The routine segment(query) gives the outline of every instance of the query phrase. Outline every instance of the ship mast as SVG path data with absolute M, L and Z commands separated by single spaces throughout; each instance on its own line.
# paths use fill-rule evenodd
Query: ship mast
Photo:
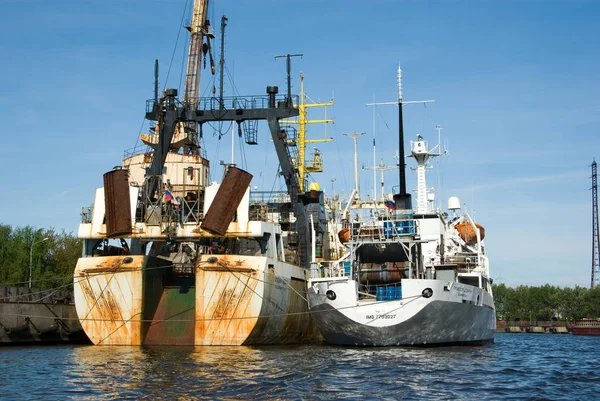
M 399 193 L 394 195 L 395 207 L 399 210 L 405 210 L 412 209 L 411 195 L 406 190 L 406 180 L 404 142 L 403 115 L 403 104 L 428 103 L 436 102 L 434 100 L 414 101 L 403 102 L 402 89 L 402 70 L 399 65 L 397 72 L 398 82 L 398 100 L 394 102 L 371 103 L 366 106 L 388 105 L 392 104 L 398 106 L 399 112 L 399 182 L 400 186 Z
M 384 164 L 384 160 L 382 159 L 381 158 L 380 164 L 376 166 L 368 167 L 363 167 L 363 169 L 368 170 L 374 170 L 374 175 L 378 169 L 381 173 L 381 202 L 385 202 L 384 178 L 384 173 L 386 170 L 395 169 L 399 167 L 397 166 L 389 166 Z
M 297 119 L 291 120 L 282 120 L 281 124 L 296 124 L 299 126 L 296 141 L 298 148 L 298 155 L 294 158 L 294 162 L 299 179 L 300 192 L 304 192 L 307 190 L 306 181 L 306 175 L 310 173 L 323 171 L 322 164 L 322 158 L 320 153 L 316 148 L 309 166 L 306 162 L 306 144 L 311 143 L 331 142 L 333 138 L 313 139 L 306 139 L 306 128 L 307 124 L 327 123 L 333 123 L 334 119 L 308 119 L 307 112 L 307 108 L 324 107 L 332 106 L 335 103 L 333 99 L 328 102 L 322 103 L 307 103 L 307 96 L 304 90 L 304 78 L 301 72 L 300 77 L 301 85 L 300 100 L 297 106 L 299 110 L 299 115 Z M 294 140 L 288 140 L 289 146 L 294 144 Z
M 597 164 L 594 158 L 592 165 L 592 206 L 592 255 L 591 288 L 595 287 L 600 279 L 600 260 L 599 251 L 600 235 L 598 219 L 598 195 L 597 172 Z
M 364 135 L 364 132 L 356 132 L 352 133 L 347 133 L 343 135 L 353 138 L 354 146 L 354 173 L 355 185 L 353 193 L 354 193 L 354 197 L 351 200 L 353 203 L 355 199 L 359 201 L 360 199 L 360 193 L 358 169 L 358 164 L 357 143 L 358 137 Z
M 221 47 L 220 52 L 221 52 L 219 64 L 219 71 L 220 75 L 219 86 L 219 108 L 221 111 L 224 107 L 223 101 L 224 91 L 224 72 L 225 58 L 224 53 L 225 45 L 225 29 L 227 25 L 228 18 L 224 14 L 221 19 Z

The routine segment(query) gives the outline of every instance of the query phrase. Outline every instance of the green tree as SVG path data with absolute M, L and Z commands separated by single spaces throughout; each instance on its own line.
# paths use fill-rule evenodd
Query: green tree
M 509 293 L 513 290 L 509 288 L 504 284 L 502 283 L 497 285 L 493 285 L 493 293 L 496 310 L 496 315 L 498 320 L 508 320 L 507 317 L 508 312 L 507 309 L 507 300 L 510 295 Z
M 81 254 L 82 242 L 71 234 L 64 231 L 56 233 L 54 229 L 37 229 L 30 226 L 13 228 L 8 225 L 0 225 L 0 285 L 11 286 L 27 286 L 29 281 L 29 266 L 31 257 L 32 275 L 32 287 L 43 289 L 52 289 L 72 281 L 72 274 L 78 258 Z

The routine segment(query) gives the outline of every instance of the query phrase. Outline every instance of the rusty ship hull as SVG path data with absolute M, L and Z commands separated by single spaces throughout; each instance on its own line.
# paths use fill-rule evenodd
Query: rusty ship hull
M 184 96 L 179 98 L 177 89 L 167 87 L 159 94 L 158 60 L 155 64 L 154 98 L 145 102 L 150 134 L 142 134 L 140 139 L 148 147 L 127 152 L 121 166 L 104 174 L 104 186 L 95 190 L 93 205 L 83 208 L 78 234 L 83 241 L 83 251 L 74 272 L 74 294 L 77 314 L 83 328 L 92 342 L 101 345 L 232 345 L 301 343 L 315 340 L 319 334 L 308 312 L 307 283 L 312 243 L 321 250 L 328 250 L 322 227 L 325 223 L 324 198 L 319 190 L 305 194 L 291 156 L 288 127 L 279 123 L 300 116 L 298 96 L 278 94 L 278 86 L 266 85 L 266 95 L 222 97 L 199 98 L 201 50 L 214 37 L 207 16 L 209 0 L 194 0 Z M 237 123 L 240 134 L 245 129 L 246 144 L 257 144 L 257 121 L 267 121 L 287 191 L 271 197 L 252 198 L 250 191 L 252 174 L 236 167 L 232 156 L 220 184 L 210 181 L 210 164 L 201 145 L 202 127 L 217 126 L 224 122 Z M 309 212 L 319 231 L 309 231 Z M 222 17 L 222 33 L 228 19 Z
M 314 340 L 316 331 L 307 311 L 305 271 L 297 266 L 263 257 L 232 255 L 203 255 L 195 267 L 195 276 L 173 280 L 169 269 L 163 269 L 163 259 L 140 255 L 90 258 L 81 258 L 75 272 L 75 295 L 77 311 L 81 324 L 91 341 L 98 345 L 233 345 L 301 343 Z
M 78 317 L 84 331 L 95 345 L 233 345 L 301 343 L 314 341 L 318 336 L 318 331 L 308 312 L 307 295 L 307 270 L 302 267 L 295 251 L 293 231 L 282 230 L 283 217 L 276 209 L 279 204 L 272 204 L 266 208 L 264 202 L 251 201 L 247 178 L 239 169 L 231 168 L 221 184 L 179 183 L 187 191 L 192 188 L 200 193 L 202 202 L 183 202 L 178 208 L 161 200 L 158 205 L 140 210 L 140 189 L 134 179 L 144 166 L 130 164 L 128 170 L 117 170 L 110 179 L 105 179 L 105 187 L 96 190 L 94 204 L 84 213 L 78 236 L 84 239 L 84 256 L 79 259 L 74 272 L 74 298 Z M 185 194 L 177 188 L 177 175 L 168 177 L 175 194 Z M 167 171 L 178 171 L 167 162 Z M 114 224 L 109 216 L 120 216 Z M 289 208 L 289 202 L 282 202 L 284 209 Z

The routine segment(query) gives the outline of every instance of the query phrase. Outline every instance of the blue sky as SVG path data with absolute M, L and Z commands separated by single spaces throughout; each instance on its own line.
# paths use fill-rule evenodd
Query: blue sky
M 528 285 L 589 286 L 591 263 L 591 196 L 590 165 L 599 145 L 600 107 L 600 35 L 598 31 L 600 1 L 371 1 L 213 0 L 209 16 L 215 27 L 224 12 L 229 19 L 226 41 L 227 68 L 240 94 L 263 94 L 267 84 L 285 88 L 285 62 L 272 57 L 283 53 L 303 53 L 305 57 L 293 59 L 293 92 L 299 92 L 298 72 L 303 71 L 307 92 L 313 100 L 335 98 L 335 106 L 327 112 L 336 122 L 326 130 L 335 142 L 317 145 L 324 155 L 325 173 L 315 176 L 329 193 L 335 176 L 335 191 L 348 194 L 353 187 L 352 142 L 344 133 L 366 132 L 359 140 L 360 165 L 372 165 L 373 114 L 366 102 L 395 100 L 397 64 L 404 69 L 404 100 L 436 99 L 435 104 L 405 106 L 405 131 L 408 141 L 420 132 L 433 144 L 438 123 L 450 150 L 429 175 L 429 185 L 437 186 L 437 168 L 441 172 L 437 197 L 445 204 L 448 196 L 459 196 L 486 229 L 486 243 L 494 278 L 511 286 Z M 81 208 L 92 203 L 94 188 L 102 186 L 102 174 L 120 164 L 124 150 L 135 146 L 138 132 L 148 130 L 143 121 L 145 100 L 153 96 L 153 59 L 161 60 L 161 86 L 179 87 L 187 34 L 183 29 L 175 47 L 186 0 L 117 1 L 113 0 L 4 0 L 0 2 L 0 78 L 1 82 L 0 117 L 4 124 L 0 141 L 1 176 L 5 191 L 0 209 L 0 223 L 18 226 L 52 227 L 76 233 Z M 244 153 L 247 163 L 236 161 L 255 175 L 253 184 L 265 189 L 281 189 L 284 184 L 275 178 L 276 160 L 266 125 L 261 125 L 259 146 L 236 148 L 236 154 Z M 377 163 L 393 164 L 397 146 L 397 109 L 383 105 L 376 112 Z M 220 179 L 219 160 L 230 161 L 230 138 L 227 134 L 220 143 L 209 129 L 203 139 L 215 181 Z M 373 172 L 361 171 L 361 190 L 366 196 L 373 186 Z M 214 84 L 207 69 L 202 72 L 202 92 Z M 386 184 L 397 185 L 397 172 L 386 172 Z M 324 137 L 323 127 L 312 126 L 310 137 Z M 408 187 L 417 187 L 414 173 L 408 172 Z M 225 95 L 234 94 L 228 80 Z M 165 80 L 174 53 L 169 80 Z

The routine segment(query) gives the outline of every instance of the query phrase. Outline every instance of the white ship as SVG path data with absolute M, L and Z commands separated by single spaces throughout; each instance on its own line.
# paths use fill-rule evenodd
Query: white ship
M 493 342 L 496 323 L 488 260 L 485 249 L 483 227 L 475 223 L 468 213 L 456 214 L 461 208 L 459 198 L 453 197 L 448 200 L 449 213 L 434 208 L 432 194 L 426 188 L 425 173 L 429 159 L 440 154 L 429 149 L 428 144 L 420 135 L 417 141 L 411 142 L 411 156 L 417 161 L 417 207 L 413 209 L 410 195 L 406 193 L 404 163 L 400 164 L 400 190 L 386 206 L 381 202 L 366 215 L 360 213 L 345 222 L 346 226 L 340 233 L 340 239 L 346 244 L 348 256 L 323 269 L 313 269 L 308 285 L 310 312 L 326 341 L 332 344 L 363 346 L 424 346 L 462 344 L 483 344 Z M 399 68 L 400 160 L 404 160 L 402 112 L 401 73 Z
M 150 149 L 128 155 L 121 166 L 104 175 L 104 187 L 96 189 L 93 205 L 84 209 L 78 235 L 84 242 L 83 256 L 79 259 L 74 274 L 74 290 L 77 313 L 84 330 L 94 344 L 111 345 L 171 344 L 178 345 L 231 345 L 300 343 L 314 340 L 317 332 L 308 312 L 306 293 L 311 242 L 307 215 L 311 215 L 315 224 L 323 224 L 323 193 L 317 190 L 302 192 L 290 155 L 288 133 L 279 120 L 299 116 L 299 99 L 290 94 L 278 95 L 278 88 L 270 85 L 265 96 L 225 98 L 221 95 L 205 98 L 197 97 L 200 78 L 201 50 L 214 36 L 206 19 L 208 0 L 195 0 L 185 91 L 181 101 L 175 89 L 167 89 L 158 97 L 158 64 L 155 70 L 155 98 L 147 102 L 146 117 L 155 123 L 152 133 L 141 136 Z M 250 194 L 249 183 L 253 175 L 233 166 L 229 167 L 221 184 L 209 183 L 209 161 L 202 155 L 199 138 L 204 123 L 227 121 L 241 129 L 247 121 L 267 120 L 274 144 L 288 191 L 280 194 Z M 245 132 L 247 143 L 257 143 L 256 130 Z M 314 238 L 314 245 L 327 250 L 326 240 Z

